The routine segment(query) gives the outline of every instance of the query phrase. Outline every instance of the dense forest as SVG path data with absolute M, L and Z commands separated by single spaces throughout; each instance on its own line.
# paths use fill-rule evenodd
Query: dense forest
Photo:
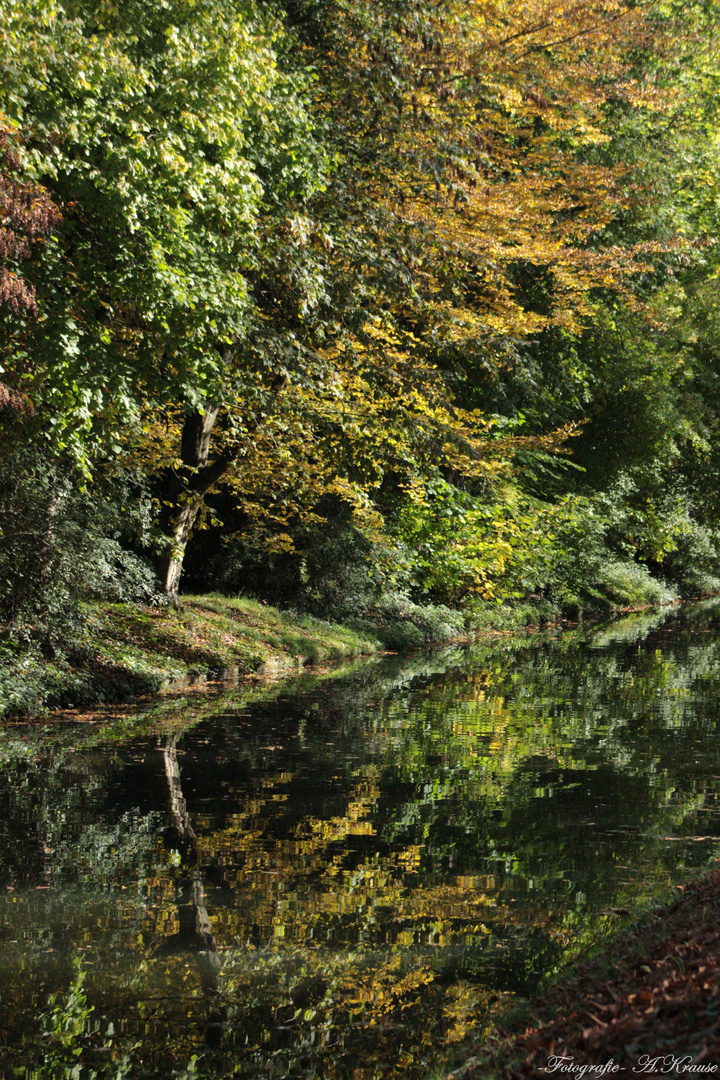
M 54 656 L 83 634 L 82 602 L 99 600 L 181 605 L 183 590 L 248 596 L 380 633 L 405 619 L 409 645 L 438 640 L 479 615 L 530 606 L 543 617 L 647 604 L 720 591 L 720 267 L 719 10 L 711 0 L 266 0 L 0 0 L 0 660 Z

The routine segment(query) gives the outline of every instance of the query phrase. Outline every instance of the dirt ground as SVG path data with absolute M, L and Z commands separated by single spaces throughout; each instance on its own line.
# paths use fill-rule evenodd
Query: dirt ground
M 575 969 L 571 977 L 550 989 L 531 1009 L 530 1018 L 498 1027 L 479 1053 L 450 1075 L 451 1080 L 471 1080 L 489 1076 L 517 1080 L 554 1075 L 559 1080 L 594 1080 L 598 1077 L 634 1078 L 640 1076 L 715 1076 L 720 1080 L 720 863 L 706 877 L 683 888 L 678 899 L 631 930 L 623 932 L 609 946 Z

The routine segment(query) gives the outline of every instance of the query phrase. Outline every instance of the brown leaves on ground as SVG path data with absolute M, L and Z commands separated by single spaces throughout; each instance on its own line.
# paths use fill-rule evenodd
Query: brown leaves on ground
M 534 1024 L 522 1030 L 497 1028 L 484 1052 L 483 1063 L 486 1072 L 488 1049 L 497 1073 L 507 1079 L 533 1077 L 540 1073 L 551 1075 L 548 1059 L 554 1055 L 571 1058 L 573 1066 L 606 1064 L 610 1059 L 630 1076 L 642 1063 L 641 1059 L 690 1056 L 692 1067 L 717 1063 L 720 1072 L 720 870 L 715 869 L 708 877 L 685 888 L 680 899 L 656 913 L 640 927 L 623 933 L 603 952 L 577 969 L 572 979 L 557 985 L 535 1006 Z M 450 1075 L 454 1078 L 477 1076 L 482 1063 L 478 1057 Z M 660 1075 L 668 1064 L 648 1062 L 644 1075 Z

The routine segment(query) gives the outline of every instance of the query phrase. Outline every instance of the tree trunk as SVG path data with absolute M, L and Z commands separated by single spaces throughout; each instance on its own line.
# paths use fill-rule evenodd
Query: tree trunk
M 203 505 L 204 496 L 227 470 L 237 455 L 239 447 L 227 449 L 213 461 L 209 460 L 212 433 L 221 407 L 213 405 L 200 412 L 197 408 L 186 415 L 181 438 L 181 455 L 182 467 L 179 472 L 174 470 L 166 477 L 164 499 L 175 507 L 170 513 L 166 530 L 172 538 L 172 546 L 162 568 L 166 593 L 176 608 L 180 608 L 179 587 L 185 550 L 197 517 Z M 268 388 L 269 394 L 275 398 L 287 384 L 287 376 L 277 375 Z M 247 431 L 255 431 L 260 423 L 259 417 L 249 419 Z M 229 350 L 222 353 L 223 363 L 229 364 L 231 355 Z
M 173 536 L 173 546 L 165 567 L 165 591 L 175 607 L 180 609 L 179 592 L 179 583 L 182 571 L 185 550 L 201 505 L 202 499 L 191 498 L 182 506 L 176 518 Z
M 186 546 L 203 503 L 204 496 L 229 467 L 235 455 L 234 451 L 226 451 L 213 461 L 208 462 L 212 433 L 220 407 L 210 407 L 201 413 L 197 409 L 186 416 L 181 439 L 181 458 L 184 468 L 179 472 L 174 472 L 167 478 L 165 495 L 180 508 L 173 511 L 167 527 L 173 542 L 162 568 L 166 593 L 176 608 L 180 608 L 179 585 Z

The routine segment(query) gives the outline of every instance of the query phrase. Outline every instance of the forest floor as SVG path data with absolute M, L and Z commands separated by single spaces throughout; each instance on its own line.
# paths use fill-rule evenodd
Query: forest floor
M 680 888 L 681 896 L 621 933 L 535 999 L 531 1005 L 500 1021 L 476 1055 L 449 1074 L 448 1080 L 475 1080 L 481 1078 L 519 1080 L 554 1075 L 560 1080 L 594 1080 L 599 1077 L 720 1075 L 720 867 L 717 863 L 705 877 Z
M 0 683 L 0 715 L 29 714 L 49 709 L 90 706 L 107 702 L 125 702 L 140 696 L 209 680 L 247 676 L 266 677 L 296 673 L 307 664 L 345 661 L 383 651 L 380 642 L 346 627 L 279 610 L 256 600 L 209 596 L 183 596 L 183 609 L 100 603 L 81 605 L 81 622 L 61 654 L 54 659 L 26 652 L 4 655 Z

